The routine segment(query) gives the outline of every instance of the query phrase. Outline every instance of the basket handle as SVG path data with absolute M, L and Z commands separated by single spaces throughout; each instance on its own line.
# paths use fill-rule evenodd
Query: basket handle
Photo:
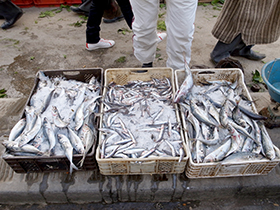
M 207 74 L 207 75 L 211 74 L 215 74 L 215 72 L 213 71 L 202 71 L 197 74 Z
M 63 75 L 72 76 L 76 76 L 80 74 L 80 71 L 63 71 L 63 73 L 62 71 Z
M 131 73 L 136 74 L 143 74 L 148 72 L 149 71 L 144 69 L 142 70 L 131 70 Z

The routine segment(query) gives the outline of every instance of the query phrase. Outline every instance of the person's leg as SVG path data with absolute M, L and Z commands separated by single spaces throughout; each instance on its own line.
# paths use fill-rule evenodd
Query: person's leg
M 167 67 L 173 68 L 174 70 L 179 69 L 184 69 L 185 65 L 185 60 L 189 64 L 191 57 L 191 46 L 193 38 L 194 28 L 194 24 L 196 12 L 198 1 L 196 0 L 169 0 L 165 3 L 167 3 L 167 15 L 166 17 L 167 39 L 166 51 L 168 56 L 168 59 L 166 63 Z
M 146 64 L 151 64 L 154 60 L 156 52 L 157 44 L 157 24 L 159 5 L 159 0 L 149 0 L 151 1 L 143 0 L 130 0 L 130 2 L 134 16 L 134 20 L 132 23 L 132 29 L 134 34 L 133 39 L 134 55 L 141 63 Z M 151 65 L 148 66 L 151 67 Z
M 92 4 L 90 8 L 89 15 L 87 22 L 86 37 L 86 42 L 89 43 L 95 43 L 99 42 L 100 38 L 99 36 L 100 30 L 100 26 L 104 10 L 106 6 L 107 5 L 103 2 L 105 1 L 96 0 L 92 0 Z
M 132 26 L 133 14 L 131 6 L 129 0 L 117 0 L 118 5 L 119 5 L 123 15 L 126 21 L 126 22 L 130 29 L 132 29 Z
M 217 42 L 213 50 L 210 55 L 210 56 L 212 60 L 215 64 L 222 60 L 223 59 L 229 57 L 233 51 L 237 49 L 241 49 L 246 46 L 242 40 L 241 35 L 240 33 L 231 43 L 227 44 L 220 41 Z
M 83 0 L 81 4 L 77 7 L 73 6 L 70 6 L 70 9 L 74 12 L 81 14 L 83 14 L 87 16 L 89 15 L 89 11 L 91 6 L 91 1 L 93 0 Z
M 92 3 L 90 10 L 89 15 L 87 22 L 86 37 L 86 49 L 89 50 L 93 50 L 101 48 L 108 48 L 114 46 L 115 42 L 112 40 L 107 40 L 100 38 L 100 26 L 104 10 L 107 6 L 107 1 L 93 0 Z
M 21 8 L 20 8 L 10 1 L 6 0 L 8 1 L 0 1 L 0 15 L 3 16 L 6 21 L 1 25 L 2 30 L 3 29 L 7 29 L 11 27 L 23 14 L 23 12 Z

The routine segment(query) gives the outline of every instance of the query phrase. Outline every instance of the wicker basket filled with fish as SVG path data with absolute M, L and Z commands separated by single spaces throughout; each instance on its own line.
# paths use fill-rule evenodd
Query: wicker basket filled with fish
M 181 115 L 185 131 L 185 137 L 188 143 L 188 151 L 190 154 L 190 159 L 187 166 L 186 175 L 190 178 L 204 178 L 224 176 L 258 175 L 266 174 L 274 168 L 279 162 L 280 154 L 279 150 L 273 143 L 262 122 L 267 118 L 258 114 L 248 91 L 243 81 L 243 73 L 238 69 L 192 70 L 187 69 L 185 70 L 177 70 L 175 73 L 176 86 L 180 87 L 175 98 L 180 107 Z
M 106 175 L 127 174 L 140 174 L 183 173 L 186 163 L 186 146 L 184 141 L 178 112 L 172 101 L 173 93 L 173 69 L 162 68 L 164 69 L 152 69 L 142 72 L 131 69 L 107 69 L 105 72 L 105 80 L 106 90 L 104 90 L 101 110 L 102 118 L 100 127 L 99 144 L 96 155 L 97 162 L 101 173 Z
M 92 150 L 97 140 L 97 132 L 95 116 L 99 111 L 100 106 L 99 101 L 101 97 L 101 83 L 89 70 L 87 74 L 91 77 L 88 82 L 69 79 L 62 74 L 54 75 L 50 71 L 48 76 L 42 71 L 37 72 L 37 83 L 24 110 L 23 118 L 19 120 L 11 130 L 8 140 L 4 141 L 3 144 L 6 148 L 6 152 L 2 157 L 13 167 L 10 163 L 10 157 L 34 157 L 35 163 L 38 167 L 41 158 L 45 162 L 54 157 L 56 162 L 60 161 L 59 157 L 67 157 L 70 168 L 66 169 L 72 174 L 73 169 L 77 170 L 82 168 L 86 157 Z M 48 170 L 41 167 L 34 169 L 32 161 L 30 168 L 24 168 L 25 173 L 30 170 L 41 171 Z M 79 163 L 73 164 L 73 156 L 79 155 Z M 56 169 L 49 162 L 50 170 L 61 169 L 58 165 Z M 76 74 L 80 71 L 72 71 Z

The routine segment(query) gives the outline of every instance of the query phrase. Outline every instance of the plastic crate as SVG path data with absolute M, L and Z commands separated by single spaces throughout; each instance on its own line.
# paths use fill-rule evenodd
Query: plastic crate
M 68 0 L 66 1 L 67 5 L 78 5 L 82 4 L 82 1 L 80 0 Z
M 33 1 L 34 0 L 12 0 L 13 3 L 22 8 L 26 8 L 34 6 Z
M 34 0 L 34 5 L 37 7 L 59 7 L 63 4 L 66 4 L 66 1 L 62 0 Z
M 187 156 L 184 157 L 180 163 L 179 161 L 179 157 L 160 157 L 136 158 L 129 158 L 125 159 L 119 158 L 113 158 L 101 159 L 100 152 L 101 142 L 100 140 L 96 152 L 96 158 L 99 168 L 101 174 L 106 175 L 122 175 L 145 174 L 167 174 L 182 173 L 184 172 L 187 160 Z M 123 85 L 130 81 L 136 80 L 147 81 L 151 80 L 153 78 L 161 79 L 165 78 L 169 78 L 172 82 L 173 94 L 174 92 L 174 78 L 173 70 L 169 68 L 151 68 L 147 70 L 136 68 L 129 68 L 125 69 L 109 69 L 105 70 L 104 77 L 105 83 L 104 81 L 105 88 L 109 83 L 114 82 L 119 85 Z M 181 137 L 184 149 L 186 155 L 186 146 L 185 141 L 183 137 L 182 128 L 181 130 Z M 179 115 L 175 106 L 177 121 L 180 122 Z M 103 94 L 104 98 L 108 89 L 104 88 Z M 102 128 L 102 117 L 101 115 L 100 124 L 100 128 Z M 101 104 L 101 114 L 103 109 L 103 104 Z M 99 134 L 99 138 L 101 138 L 101 134 Z
M 9 165 L 14 171 L 18 173 L 37 172 L 46 172 L 65 171 L 69 171 L 69 161 L 66 156 L 52 156 L 48 157 L 42 156 L 15 156 L 7 155 L 5 152 L 2 157 Z M 47 76 L 51 78 L 62 76 L 69 80 L 75 80 L 83 82 L 89 82 L 93 75 L 103 86 L 103 69 L 99 68 L 92 69 L 86 69 L 64 70 L 51 70 L 41 71 Z M 97 168 L 97 165 L 95 157 L 95 151 L 98 139 L 94 142 L 96 142 L 90 150 L 86 156 L 84 163 L 80 170 L 92 170 Z M 27 101 L 26 105 L 28 105 L 31 97 L 36 90 L 36 89 L 39 80 L 36 76 L 35 83 Z M 82 154 L 81 154 L 73 154 L 73 162 L 76 166 L 83 156 Z M 99 120 L 95 123 L 99 126 Z M 21 116 L 24 117 L 24 112 Z
M 277 166 L 280 161 L 279 159 L 269 160 L 259 160 L 251 161 L 235 162 L 225 163 L 221 162 L 203 163 L 196 163 L 192 161 L 189 143 L 187 134 L 185 131 L 185 140 L 186 138 L 188 156 L 190 157 L 187 164 L 185 173 L 188 178 L 207 178 L 226 177 L 243 176 L 264 175 L 268 174 L 271 170 Z M 211 81 L 212 80 L 225 80 L 233 82 L 238 78 L 238 82 L 242 87 L 244 95 L 248 97 L 248 99 L 252 101 L 252 99 L 246 86 L 244 82 L 244 77 L 242 71 L 239 69 L 209 69 L 205 70 L 199 69 L 191 69 L 195 85 L 200 81 L 205 81 L 204 79 Z M 177 90 L 182 83 L 185 77 L 185 70 L 175 70 L 175 82 Z M 185 114 L 181 113 L 181 118 L 184 128 L 186 128 L 186 124 L 184 115 Z M 257 113 L 257 111 L 254 104 L 252 104 L 253 111 Z

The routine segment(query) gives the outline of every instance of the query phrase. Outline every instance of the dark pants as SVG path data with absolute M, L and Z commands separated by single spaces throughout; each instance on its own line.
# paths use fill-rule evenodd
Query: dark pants
M 15 4 L 8 0 L 6 1 L 0 0 L 0 16 L 2 16 L 6 21 L 10 21 L 13 18 L 19 13 L 23 11 L 17 6 Z
M 99 42 L 100 38 L 99 34 L 100 32 L 100 26 L 103 14 L 105 9 L 109 8 L 109 1 L 107 0 L 92 0 L 92 4 L 90 9 L 89 16 L 87 22 L 86 38 L 86 42 L 92 44 Z M 132 28 L 132 24 L 133 14 L 129 0 L 116 0 L 128 25 L 131 29 Z

